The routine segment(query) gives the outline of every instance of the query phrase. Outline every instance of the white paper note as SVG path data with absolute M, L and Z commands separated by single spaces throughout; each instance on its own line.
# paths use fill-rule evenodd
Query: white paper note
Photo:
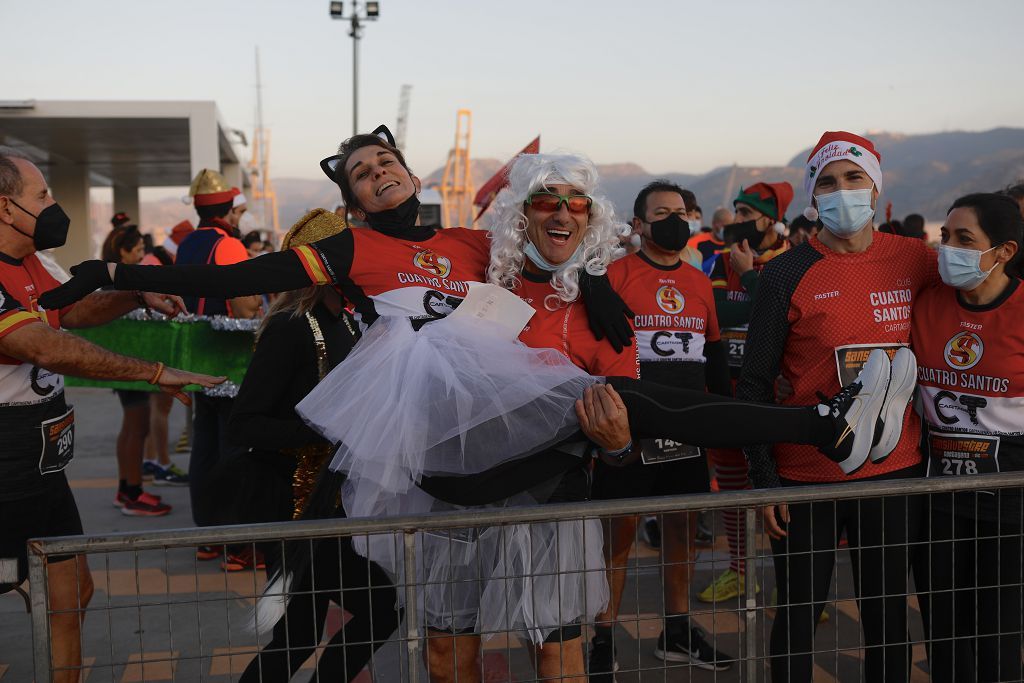
M 531 306 L 514 294 L 496 285 L 488 283 L 469 283 L 469 291 L 463 302 L 447 317 L 468 322 L 473 319 L 484 320 L 496 323 L 505 331 L 510 339 L 516 339 L 535 312 Z

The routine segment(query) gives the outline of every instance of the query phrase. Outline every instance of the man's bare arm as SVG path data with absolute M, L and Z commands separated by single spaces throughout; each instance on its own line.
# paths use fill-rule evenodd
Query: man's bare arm
M 181 297 L 147 293 L 143 294 L 129 291 L 98 291 L 90 294 L 77 303 L 69 312 L 61 317 L 62 326 L 71 329 L 90 327 L 104 324 L 120 317 L 137 308 L 148 307 L 171 317 L 179 312 L 186 312 Z
M 58 373 L 94 379 L 155 382 L 162 391 L 173 395 L 184 403 L 189 404 L 189 399 L 181 391 L 182 387 L 190 385 L 209 387 L 222 383 L 226 378 L 187 372 L 156 363 L 114 353 L 66 332 L 55 330 L 41 322 L 24 326 L 0 338 L 0 353 L 47 369 Z

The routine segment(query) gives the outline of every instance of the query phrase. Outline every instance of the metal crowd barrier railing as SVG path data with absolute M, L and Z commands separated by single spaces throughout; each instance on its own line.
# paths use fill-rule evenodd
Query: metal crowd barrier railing
M 254 633 L 251 608 L 263 588 L 263 575 L 252 570 L 228 576 L 214 563 L 197 563 L 194 552 L 197 546 L 282 548 L 285 541 L 388 535 L 410 578 L 420 563 L 418 535 L 427 532 L 446 534 L 450 544 L 460 542 L 451 531 L 568 520 L 582 520 L 685 512 L 739 510 L 746 520 L 746 553 L 742 560 L 746 578 L 744 592 L 726 604 L 698 604 L 691 589 L 690 622 L 703 625 L 710 643 L 736 658 L 727 671 L 701 671 L 691 664 L 659 661 L 650 656 L 650 642 L 663 627 L 666 611 L 663 590 L 656 574 L 666 566 L 652 550 L 638 551 L 629 559 L 627 585 L 615 638 L 620 647 L 618 680 L 769 681 L 769 621 L 775 614 L 768 587 L 774 583 L 771 550 L 764 541 L 760 514 L 764 505 L 849 501 L 1024 487 L 1024 472 L 976 476 L 856 482 L 829 485 L 510 508 L 468 509 L 415 517 L 323 520 L 35 539 L 28 543 L 35 681 L 51 681 L 58 670 L 51 663 L 51 608 L 45 581 L 48 557 L 85 554 L 95 575 L 96 595 L 83 611 L 82 654 L 88 680 L 236 680 L 242 669 L 271 638 Z M 865 680 L 864 645 L 857 604 L 852 596 L 846 549 L 838 541 L 830 550 L 838 559 L 825 609 L 832 624 L 819 625 L 816 642 L 831 641 L 826 648 L 814 648 L 814 680 Z M 424 624 L 407 617 L 369 664 L 375 681 L 423 681 L 443 678 L 423 668 Z M 520 681 L 537 680 L 529 648 L 518 646 L 522 633 L 501 633 L 487 642 L 473 672 L 456 680 Z M 913 651 L 908 680 L 929 680 L 921 622 L 912 616 L 906 647 Z M 705 583 L 730 563 L 719 542 L 718 550 L 691 559 L 689 570 L 697 569 Z M 407 606 L 416 604 L 424 585 L 413 579 L 395 587 Z M 912 589 L 881 597 L 905 597 L 911 615 L 916 599 Z M 912 545 L 930 543 L 926 537 L 904 542 L 909 557 Z M 583 624 L 584 649 L 594 625 Z M 328 629 L 337 630 L 343 619 L 328 619 Z M 322 644 L 315 653 L 322 663 L 326 652 Z M 259 675 L 251 680 L 287 680 Z M 468 588 L 453 581 L 452 592 Z M 338 585 L 326 587 L 336 597 Z M 564 680 L 587 680 L 566 674 Z

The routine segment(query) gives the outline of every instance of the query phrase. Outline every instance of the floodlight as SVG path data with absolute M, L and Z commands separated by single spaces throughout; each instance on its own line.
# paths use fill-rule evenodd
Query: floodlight
M 330 14 L 332 18 L 338 19 L 343 17 L 343 12 L 344 2 L 340 1 L 333 1 L 329 2 Z
M 374 18 L 379 17 L 379 2 L 375 1 L 369 1 L 365 3 L 365 6 L 367 17 Z

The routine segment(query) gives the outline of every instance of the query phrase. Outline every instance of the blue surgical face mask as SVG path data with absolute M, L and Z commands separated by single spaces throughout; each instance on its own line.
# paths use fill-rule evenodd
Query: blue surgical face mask
M 874 215 L 874 209 L 872 203 L 873 188 L 858 190 L 841 190 L 815 197 L 819 216 L 826 229 L 839 238 L 848 239 L 867 225 Z
M 557 271 L 567 263 L 573 261 L 583 248 L 583 242 L 580 243 L 570 258 L 564 262 L 559 264 L 553 264 L 546 260 L 540 253 L 536 246 L 527 238 L 523 250 L 526 257 L 535 265 L 542 270 L 549 272 Z
M 940 245 L 939 250 L 938 266 L 941 279 L 945 284 L 961 290 L 968 291 L 975 289 L 985 280 L 998 265 L 998 261 L 987 271 L 982 270 L 980 264 L 982 255 L 998 247 L 993 247 L 984 251 Z

